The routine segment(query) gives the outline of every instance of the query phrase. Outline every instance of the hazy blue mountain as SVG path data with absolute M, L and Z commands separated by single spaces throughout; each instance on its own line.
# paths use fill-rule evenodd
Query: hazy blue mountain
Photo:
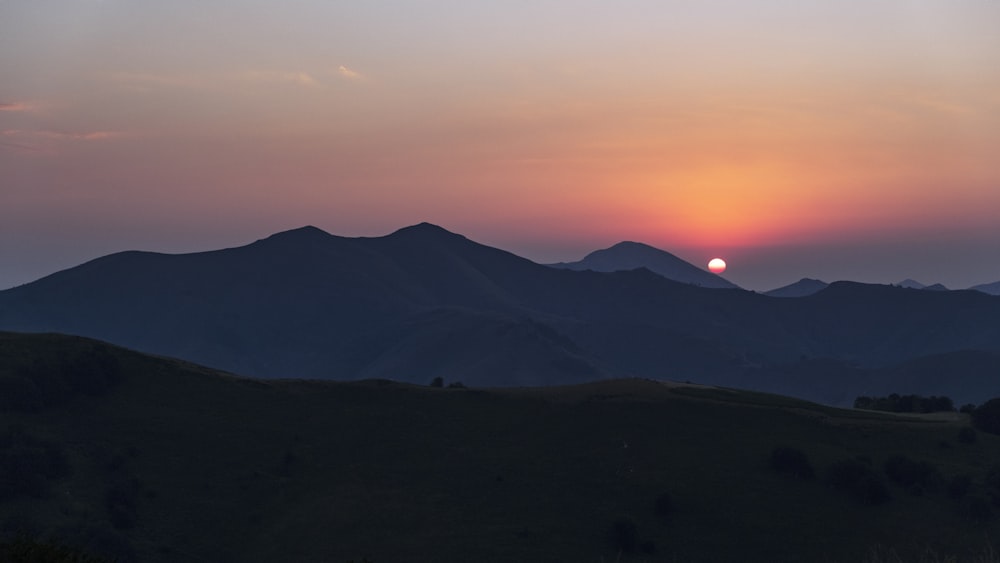
M 908 278 L 903 280 L 896 284 L 898 286 L 903 288 L 912 289 L 923 289 L 927 286 L 913 279 Z
M 344 238 L 310 227 L 280 233 L 241 247 L 179 256 L 136 251 L 113 254 L 0 293 L 0 330 L 59 332 L 96 338 L 145 352 L 180 358 L 250 376 L 349 379 L 380 377 L 425 384 L 436 376 L 473 385 L 540 385 L 625 376 L 677 379 L 775 391 L 832 403 L 870 387 L 879 370 L 930 355 L 974 350 L 1000 354 L 1000 300 L 979 292 L 928 292 L 839 281 L 813 294 L 795 299 L 778 299 L 742 290 L 720 291 L 672 281 L 645 268 L 610 273 L 550 268 L 429 224 L 419 224 L 382 237 Z M 809 364 L 833 375 L 842 365 L 866 371 L 844 377 L 809 375 Z
M 1000 281 L 990 283 L 982 284 L 971 287 L 970 289 L 978 291 L 992 295 L 1000 295 Z
M 722 288 L 733 289 L 739 287 L 722 277 L 699 268 L 667 252 L 642 243 L 625 241 L 617 244 L 609 248 L 595 251 L 589 254 L 580 261 L 576 262 L 549 264 L 553 267 L 574 270 L 591 270 L 599 272 L 608 272 L 632 270 L 640 268 L 645 268 L 670 280 L 710 288 Z
M 772 297 L 783 297 L 787 298 L 802 297 L 813 294 L 826 288 L 829 284 L 820 280 L 808 278 L 802 278 L 801 280 L 785 286 L 764 292 L 765 295 Z

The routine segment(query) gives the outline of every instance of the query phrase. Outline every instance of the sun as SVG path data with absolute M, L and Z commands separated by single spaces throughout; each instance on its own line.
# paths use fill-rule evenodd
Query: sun
M 720 258 L 713 258 L 708 264 L 708 268 L 712 273 L 719 274 L 723 273 L 726 270 L 727 266 L 726 262 Z

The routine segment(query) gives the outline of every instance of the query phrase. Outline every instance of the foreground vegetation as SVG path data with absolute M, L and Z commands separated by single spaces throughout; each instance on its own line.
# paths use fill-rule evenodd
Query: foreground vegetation
M 782 397 L 706 387 L 623 380 L 560 388 L 485 390 L 372 381 L 355 383 L 263 382 L 238 378 L 180 362 L 144 356 L 79 338 L 0 334 L 0 531 L 5 546 L 19 540 L 104 561 L 372 561 L 378 563 L 433 561 L 987 561 L 1000 529 L 997 504 L 1000 493 L 1000 437 L 969 429 L 968 415 L 956 413 L 953 419 L 830 408 Z

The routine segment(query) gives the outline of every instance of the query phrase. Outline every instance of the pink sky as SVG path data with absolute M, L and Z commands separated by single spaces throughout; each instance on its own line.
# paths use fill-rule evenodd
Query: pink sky
M 0 5 L 0 288 L 23 283 L 109 252 L 128 249 L 180 252 L 234 246 L 307 223 L 345 236 L 378 235 L 424 220 L 541 262 L 572 260 L 621 240 L 638 240 L 662 248 L 702 266 L 715 254 L 728 259 L 727 278 L 750 289 L 769 289 L 805 276 L 887 283 L 910 277 L 960 288 L 1000 279 L 1000 3 L 861 0 L 830 3 L 679 1 L 462 3 L 444 1 L 359 3 L 244 1 L 140 3 L 123 0 L 11 0 Z

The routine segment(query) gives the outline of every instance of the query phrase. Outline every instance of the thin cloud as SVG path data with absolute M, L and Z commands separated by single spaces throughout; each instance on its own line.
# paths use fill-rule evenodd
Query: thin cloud
M 35 110 L 35 105 L 30 103 L 20 102 L 12 102 L 8 103 L 0 102 L 0 111 L 15 112 L 29 112 Z
M 28 139 L 76 140 L 87 141 L 97 141 L 124 137 L 128 135 L 124 132 L 114 131 L 71 132 L 65 131 L 44 130 L 30 131 L 24 130 L 12 129 L 2 131 L 2 136 L 15 138 Z
M 362 75 L 358 72 L 349 68 L 343 64 L 338 67 L 338 73 L 344 78 L 352 80 L 356 80 L 362 78 Z
M 306 87 L 316 86 L 320 83 L 311 75 L 305 72 L 288 72 L 266 71 L 254 70 L 241 73 L 236 78 L 248 81 L 264 83 L 288 83 L 295 84 Z

